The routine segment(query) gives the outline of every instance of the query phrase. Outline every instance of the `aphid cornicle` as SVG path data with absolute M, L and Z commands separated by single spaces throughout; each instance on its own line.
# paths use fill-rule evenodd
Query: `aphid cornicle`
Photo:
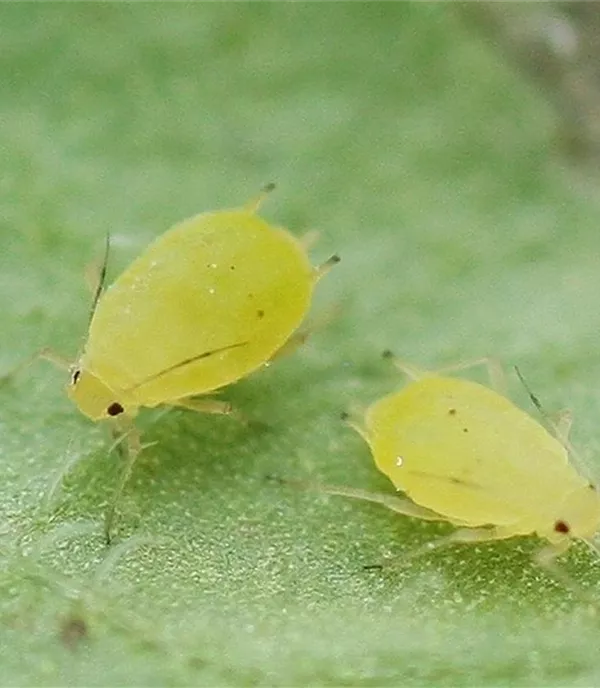
M 379 503 L 399 513 L 427 520 L 445 520 L 459 528 L 450 535 L 425 547 L 423 551 L 454 542 L 480 542 L 534 534 L 550 543 L 538 553 L 538 562 L 549 566 L 554 558 L 567 550 L 574 539 L 582 539 L 595 549 L 592 539 L 600 527 L 600 496 L 594 485 L 569 462 L 568 423 L 554 425 L 555 436 L 501 394 L 483 385 L 464 379 L 420 371 L 395 359 L 396 365 L 412 379 L 405 387 L 371 404 L 362 420 L 349 422 L 368 443 L 377 466 L 405 496 L 374 493 L 352 488 L 321 486 L 323 491 Z
M 309 309 L 315 283 L 338 259 L 335 255 L 316 269 L 311 266 L 303 243 L 284 229 L 271 225 L 255 214 L 264 194 L 241 209 L 203 213 L 174 226 L 151 244 L 96 301 L 82 355 L 72 369 L 68 393 L 80 410 L 92 420 L 113 419 L 126 437 L 130 465 L 141 447 L 130 421 L 141 407 L 180 406 L 207 413 L 231 413 L 229 403 L 203 397 L 252 373 L 304 337 L 298 330 Z M 131 471 L 131 464 L 122 477 L 119 493 Z

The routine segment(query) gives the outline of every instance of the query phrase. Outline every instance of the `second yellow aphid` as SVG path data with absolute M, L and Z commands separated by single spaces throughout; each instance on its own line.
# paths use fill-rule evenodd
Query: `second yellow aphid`
M 578 538 L 593 546 L 592 540 L 600 527 L 600 496 L 596 487 L 568 461 L 568 422 L 553 424 L 554 435 L 500 393 L 472 381 L 418 370 L 396 360 L 396 365 L 412 379 L 405 387 L 375 402 L 367 409 L 364 419 L 349 422 L 369 444 L 376 465 L 404 495 L 381 494 L 341 487 L 323 487 L 324 491 L 380 503 L 397 512 L 425 520 L 444 520 L 458 527 L 452 534 L 428 547 L 455 542 L 481 542 L 535 534 L 549 543 L 538 555 L 538 562 L 548 565 Z

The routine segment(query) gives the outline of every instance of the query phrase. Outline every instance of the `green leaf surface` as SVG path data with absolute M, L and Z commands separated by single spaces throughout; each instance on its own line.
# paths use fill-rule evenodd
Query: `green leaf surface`
M 598 202 L 594 186 L 564 166 L 558 153 L 556 116 L 539 94 L 461 23 L 452 6 L 396 3 L 48 4 L 3 5 L 0 9 L 0 143 L 3 165 L 0 217 L 0 370 L 8 370 L 45 345 L 72 359 L 82 345 L 89 307 L 84 268 L 102 255 L 106 230 L 113 238 L 111 277 L 172 223 L 202 210 L 237 206 L 270 180 L 279 184 L 264 213 L 298 234 L 318 230 L 315 263 L 338 251 L 343 261 L 319 286 L 314 314 L 336 308 L 336 318 L 297 353 L 229 389 L 224 395 L 256 422 L 244 427 L 232 420 L 179 411 L 143 413 L 140 422 L 145 441 L 156 443 L 141 456 L 119 508 L 118 537 L 110 549 L 102 541 L 102 519 L 120 471 L 103 430 L 82 418 L 63 393 L 64 375 L 40 361 L 0 389 L 0 555 L 1 685 L 46 686 L 263 685 L 594 685 L 600 681 L 599 625 L 581 602 L 530 561 L 540 543 L 531 538 L 442 551 L 399 568 L 365 571 L 364 567 L 450 532 L 445 524 L 424 524 L 367 504 L 279 486 L 265 479 L 270 474 L 392 492 L 361 439 L 340 422 L 340 413 L 355 404 L 364 406 L 401 383 L 379 354 L 388 347 L 416 364 L 430 368 L 491 354 L 518 366 L 550 412 L 567 405 L 575 414 L 574 443 L 599 474 L 600 357 Z M 565 568 L 593 596 L 600 597 L 599 562 L 581 545 L 565 556 Z M 516 398 L 527 405 L 524 390 L 514 383 Z

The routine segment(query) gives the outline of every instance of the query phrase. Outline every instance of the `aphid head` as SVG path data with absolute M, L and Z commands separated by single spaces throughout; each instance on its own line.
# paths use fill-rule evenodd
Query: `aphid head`
M 115 393 L 93 374 L 78 367 L 73 370 L 67 390 L 68 395 L 79 408 L 82 413 L 95 421 L 120 415 L 125 411 L 123 405 L 117 401 Z
M 600 495 L 595 487 L 590 484 L 570 492 L 560 507 L 560 517 L 553 523 L 553 535 L 550 541 L 560 541 L 566 537 L 582 539 L 591 539 L 600 529 Z

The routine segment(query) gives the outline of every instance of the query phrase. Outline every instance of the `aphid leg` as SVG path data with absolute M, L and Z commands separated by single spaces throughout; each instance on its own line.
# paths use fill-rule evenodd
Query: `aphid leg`
M 307 251 L 311 249 L 317 242 L 320 235 L 319 231 L 315 230 L 310 230 L 299 237 L 299 241 L 303 248 Z
M 3 375 L 0 376 L 0 385 L 11 381 L 38 360 L 40 359 L 47 360 L 57 367 L 68 371 L 71 367 L 72 363 L 46 347 L 31 356 L 20 363 Z
M 386 493 L 373 492 L 356 488 L 330 485 L 292 479 L 288 479 L 271 476 L 271 479 L 283 485 L 288 485 L 305 490 L 314 491 L 336 496 L 341 496 L 382 505 L 398 513 L 423 520 L 444 520 L 439 514 L 416 504 L 409 499 Z
M 572 543 L 570 540 L 566 539 L 561 544 L 551 544 L 544 547 L 536 553 L 534 558 L 537 564 L 544 568 L 551 570 L 556 566 L 555 560 L 561 555 L 566 552 Z
M 367 566 L 364 568 L 380 568 L 399 565 L 405 565 L 414 559 L 432 552 L 455 544 L 482 543 L 502 539 L 510 538 L 514 534 L 498 528 L 477 528 L 463 527 L 455 531 L 449 535 L 426 543 L 405 553 L 392 557 L 379 564 Z M 459 522 L 453 521 L 454 525 L 461 525 Z M 442 517 L 437 516 L 437 520 L 442 520 Z
M 246 211 L 253 214 L 257 212 L 262 204 L 270 193 L 274 190 L 276 185 L 273 183 L 269 183 L 264 186 L 259 195 L 253 198 L 244 205 L 243 208 Z
M 117 505 L 131 476 L 135 462 L 143 448 L 141 441 L 139 432 L 131 419 L 121 417 L 118 421 L 115 421 L 112 430 L 113 437 L 116 437 L 115 444 L 120 454 L 124 460 L 124 465 L 116 487 L 114 492 L 112 501 L 105 514 L 104 532 L 107 545 L 111 545 L 111 534 L 116 512 Z
M 438 521 L 444 519 L 440 515 L 433 511 L 416 504 L 409 499 L 385 493 L 372 492 L 355 488 L 323 485 L 319 487 L 321 491 L 331 495 L 342 496 L 373 503 L 380 504 L 397 513 L 414 518 L 431 521 Z
M 284 344 L 273 354 L 269 360 L 270 363 L 294 353 L 299 348 L 303 346 L 313 333 L 312 328 L 308 327 L 303 328 L 294 332 Z
M 568 448 L 570 446 L 569 437 L 573 422 L 573 417 L 572 412 L 568 409 L 563 409 L 557 413 L 551 418 L 557 440 L 562 444 Z
M 569 436 L 573 421 L 573 417 L 570 410 L 565 409 L 553 415 L 548 418 L 549 429 L 555 436 L 558 441 L 564 448 L 568 452 L 571 463 L 578 468 L 579 472 L 590 480 L 590 485 L 596 484 L 597 478 L 586 462 L 574 448 L 570 441 Z
M 597 601 L 568 574 L 562 567 L 557 564 L 556 559 L 568 550 L 572 543 L 570 540 L 566 540 L 559 544 L 552 544 L 545 547 L 538 551 L 534 558 L 535 562 L 552 576 L 556 580 L 570 590 L 584 603 L 589 606 L 589 610 L 596 616 L 600 611 Z M 586 541 L 588 545 L 590 541 Z
M 507 396 L 507 388 L 506 373 L 500 361 L 494 357 L 482 357 L 482 358 L 450 365 L 436 371 L 435 374 L 442 374 L 451 373 L 463 370 L 467 370 L 479 366 L 484 366 L 488 375 L 490 384 L 495 391 L 504 396 Z
M 368 443 L 369 443 L 368 433 L 363 424 L 364 411 L 358 407 L 352 406 L 348 412 L 343 412 L 341 415 L 341 420 L 356 432 Z
M 201 413 L 219 415 L 228 415 L 243 423 L 247 422 L 243 415 L 239 412 L 228 402 L 210 398 L 197 398 L 189 397 L 180 399 L 175 401 L 169 402 L 170 406 L 182 408 Z
M 598 543 L 597 539 L 593 538 L 586 538 L 582 540 L 589 548 L 594 554 L 599 561 L 600 559 L 600 543 Z
M 315 318 L 309 323 L 303 324 L 300 329 L 296 330 L 280 348 L 270 357 L 269 362 L 273 362 L 279 359 L 294 353 L 299 348 L 305 344 L 310 337 L 315 333 L 327 326 L 337 315 L 339 311 L 339 307 L 333 306 Z
M 412 380 L 418 380 L 429 374 L 426 370 L 418 368 L 399 358 L 390 350 L 385 350 L 382 354 L 383 358 L 391 361 L 396 368 Z
M 473 544 L 505 539 L 514 537 L 514 533 L 510 528 L 494 527 L 464 527 L 456 530 L 449 535 L 431 543 L 430 548 L 435 549 L 448 545 L 461 543 L 468 544 Z
M 405 554 L 391 559 L 385 562 L 386 566 L 392 563 L 404 564 L 417 557 L 454 544 L 472 544 L 489 542 L 494 540 L 507 539 L 514 535 L 510 528 L 460 528 L 448 536 L 427 543 L 423 546 Z M 587 604 L 590 604 L 595 615 L 599 610 L 596 603 L 586 591 L 580 586 L 556 563 L 556 559 L 567 550 L 572 543 L 569 539 L 557 545 L 553 544 L 543 548 L 534 556 L 534 561 Z
M 336 254 L 334 254 L 322 264 L 318 266 L 313 268 L 313 278 L 315 283 L 318 281 L 331 270 L 331 268 L 340 262 L 341 258 Z
M 396 368 L 413 380 L 417 380 L 429 375 L 440 375 L 468 369 L 479 366 L 485 366 L 489 377 L 490 383 L 493 389 L 502 395 L 506 395 L 506 376 L 503 368 L 500 362 L 494 357 L 484 357 L 479 359 L 453 364 L 434 371 L 428 371 L 421 369 L 398 358 L 391 351 L 387 350 L 383 352 L 383 357 L 391 360 Z

